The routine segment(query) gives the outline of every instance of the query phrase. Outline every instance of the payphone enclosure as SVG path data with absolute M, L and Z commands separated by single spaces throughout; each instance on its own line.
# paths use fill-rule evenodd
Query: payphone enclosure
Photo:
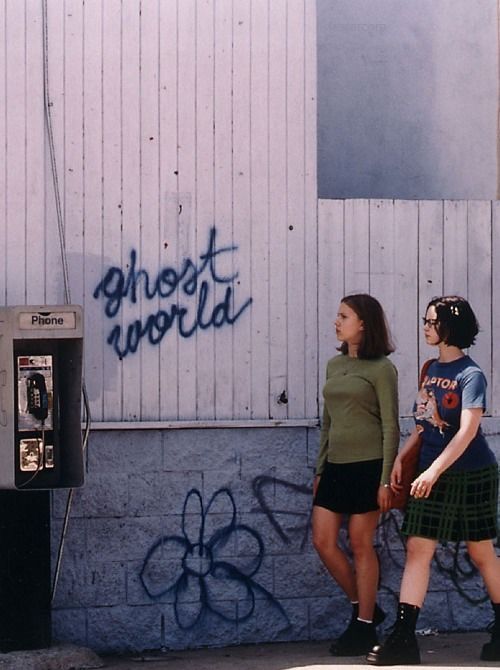
M 83 485 L 84 475 L 81 422 L 83 347 L 83 316 L 81 307 L 77 305 L 37 306 L 13 306 L 0 308 L 0 489 L 36 489 L 75 488 Z

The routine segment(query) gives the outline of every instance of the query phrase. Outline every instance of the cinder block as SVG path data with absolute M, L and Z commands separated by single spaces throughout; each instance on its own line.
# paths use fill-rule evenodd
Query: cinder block
M 278 561 L 275 562 L 276 571 L 275 578 L 275 595 L 280 598 L 301 597 L 309 599 L 335 593 L 339 588 L 315 555 L 308 556 L 289 556 L 285 562 L 280 566 Z
M 334 639 L 340 635 L 345 629 L 350 621 L 352 609 L 347 597 L 338 588 L 331 597 L 318 597 L 311 599 L 308 605 L 309 610 L 310 630 L 311 639 L 320 640 Z
M 147 649 L 161 649 L 161 634 L 162 630 L 160 612 L 157 606 L 136 607 L 124 606 L 106 607 L 92 608 L 87 610 L 88 624 L 88 644 L 95 652 L 114 651 L 141 651 Z
M 94 474 L 81 489 L 74 489 L 71 507 L 71 517 L 90 517 L 95 518 L 104 517 L 123 517 L 128 515 L 128 475 L 124 473 L 113 473 L 109 472 L 104 474 Z M 66 500 L 64 496 L 58 495 L 53 501 L 53 513 L 55 517 L 60 518 L 64 517 L 66 506 Z
M 238 626 L 239 640 L 242 643 L 259 643 L 265 641 L 273 642 L 289 638 L 287 637 L 294 628 L 293 608 L 287 609 L 282 601 L 274 597 L 256 601 L 256 608 L 253 616 L 247 620 L 241 621 Z M 307 613 L 302 603 L 302 616 L 301 625 L 303 626 L 307 621 Z
M 481 631 L 486 629 L 493 620 L 494 616 L 492 606 L 484 587 L 475 589 L 467 590 L 461 593 L 455 590 L 450 592 L 448 596 L 450 608 L 450 624 L 453 630 Z
M 185 430 L 163 431 L 162 438 L 163 467 L 164 471 L 177 472 L 195 471 L 206 472 L 212 470 L 223 472 L 227 469 L 231 469 L 240 464 L 238 455 L 241 447 L 237 429 L 220 430 L 216 429 L 187 429 Z M 214 454 L 218 455 L 214 459 Z
M 92 478 L 94 473 L 101 474 L 105 472 L 120 473 L 154 472 L 158 471 L 162 456 L 161 443 L 162 435 L 161 431 L 153 430 L 126 430 L 122 431 L 97 431 L 91 432 L 87 449 L 88 475 L 86 481 Z
M 89 559 L 98 559 L 108 561 L 120 559 L 129 560 L 144 558 L 152 544 L 162 533 L 163 520 L 159 517 L 137 517 L 122 519 L 89 519 L 87 530 L 87 550 Z
M 66 642 L 71 641 L 74 645 L 88 646 L 87 629 L 87 615 L 85 609 L 60 609 L 54 608 L 51 615 L 52 623 L 52 630 L 53 642 Z
M 86 563 L 79 558 L 65 556 L 59 576 L 54 604 L 59 608 L 72 608 L 76 606 L 85 607 L 99 605 L 108 606 L 126 603 L 126 564 L 122 562 L 114 562 L 104 563 L 99 561 L 93 564 Z

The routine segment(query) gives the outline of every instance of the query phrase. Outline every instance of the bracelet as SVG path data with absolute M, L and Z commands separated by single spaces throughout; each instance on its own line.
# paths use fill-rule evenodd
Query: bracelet
M 391 485 L 389 484 L 383 484 L 383 487 L 386 488 L 391 488 Z

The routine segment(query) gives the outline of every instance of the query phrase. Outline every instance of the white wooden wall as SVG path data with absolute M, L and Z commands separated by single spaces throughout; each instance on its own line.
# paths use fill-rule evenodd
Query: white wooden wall
M 399 370 L 401 415 L 408 416 L 413 403 L 418 365 L 436 352 L 426 345 L 422 335 L 421 320 L 428 302 L 432 297 L 447 294 L 460 294 L 470 301 L 480 323 L 481 331 L 469 354 L 483 367 L 489 382 L 489 414 L 500 415 L 500 273 L 500 202 L 486 201 L 319 200 L 319 207 L 319 343 L 320 376 L 335 346 L 332 325 L 341 296 L 355 292 L 369 292 L 380 300 L 385 310 L 398 347 L 392 357 Z
M 420 335 L 419 321 L 429 297 L 444 293 L 461 293 L 470 298 L 484 330 L 472 352 L 490 379 L 490 412 L 500 414 L 498 281 L 495 271 L 500 262 L 499 203 L 467 201 L 320 201 L 316 199 L 315 2 L 305 0 L 48 0 L 47 29 L 49 89 L 71 300 L 84 305 L 86 318 L 86 380 L 94 422 L 314 420 L 326 362 L 336 348 L 332 324 L 341 296 L 354 291 L 368 291 L 381 298 L 399 346 L 393 357 L 400 371 L 402 415 L 407 415 L 412 403 L 417 366 L 429 354 Z M 58 304 L 65 298 L 53 184 L 44 118 L 42 0 L 4 0 L 0 4 L 0 86 L 3 109 L 0 115 L 1 241 L 4 252 L 0 276 L 0 301 L 5 304 Z M 173 328 L 156 346 L 142 340 L 136 352 L 120 360 L 105 339 L 114 325 L 125 327 L 171 304 L 173 299 L 147 299 L 139 286 L 137 304 L 125 299 L 115 318 L 104 315 L 104 298 L 94 299 L 93 292 L 111 266 L 127 272 L 131 250 L 137 252 L 137 268 L 146 269 L 153 279 L 163 267 L 180 269 L 187 258 L 200 264 L 211 228 L 216 227 L 218 248 L 238 247 L 217 257 L 215 265 L 218 276 L 240 273 L 233 283 L 235 310 L 251 296 L 253 302 L 233 325 L 204 329 L 185 339 Z M 210 307 L 222 300 L 224 284 L 211 285 Z M 178 289 L 174 300 L 188 300 Z M 284 390 L 288 403 L 277 402 Z M 194 312 L 196 295 L 187 307 Z
M 317 247 L 315 53 L 315 2 L 305 0 L 48 0 L 47 32 L 49 88 L 72 302 L 84 304 L 86 323 L 86 380 L 94 422 L 314 418 L 317 413 Z M 43 109 L 43 79 L 42 0 L 3 0 L 0 4 L 0 87 L 4 109 L 0 116 L 1 166 L 5 189 L 2 194 L 4 263 L 0 271 L 0 300 L 6 304 L 56 304 L 64 301 L 61 257 Z M 232 326 L 199 330 L 190 338 L 181 338 L 173 328 L 156 346 L 143 341 L 135 353 L 120 360 L 105 340 L 114 324 L 125 326 L 164 307 L 169 301 L 140 298 L 136 304 L 126 301 L 113 320 L 103 314 L 104 301 L 93 297 L 94 290 L 110 266 L 127 270 L 132 248 L 137 252 L 137 264 L 154 278 L 162 267 L 180 268 L 187 258 L 199 263 L 213 225 L 217 230 L 217 247 L 238 247 L 217 257 L 217 275 L 239 274 L 233 286 L 235 311 L 250 296 L 253 303 Z M 209 297 L 212 308 L 223 298 L 224 285 L 216 285 Z M 284 390 L 288 403 L 276 402 Z

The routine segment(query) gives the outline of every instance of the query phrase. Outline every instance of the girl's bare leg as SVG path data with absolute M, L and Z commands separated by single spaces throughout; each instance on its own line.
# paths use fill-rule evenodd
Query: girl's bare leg
M 431 539 L 416 537 L 410 537 L 407 542 L 407 553 L 405 566 L 401 585 L 400 598 L 400 602 L 416 606 L 420 608 L 422 607 L 428 587 L 430 575 L 430 566 L 436 547 L 437 541 Z
M 379 562 L 374 546 L 374 536 L 379 517 L 379 511 L 374 511 L 369 513 L 352 515 L 349 520 L 349 534 L 352 551 L 354 556 L 355 574 L 359 605 L 359 618 L 368 621 L 373 620 L 373 616 L 379 580 Z
M 351 563 L 346 555 L 338 545 L 338 537 L 342 521 L 342 515 L 318 506 L 314 506 L 312 515 L 313 539 L 313 544 L 323 563 L 333 578 L 351 601 L 358 600 L 356 581 L 354 571 Z

